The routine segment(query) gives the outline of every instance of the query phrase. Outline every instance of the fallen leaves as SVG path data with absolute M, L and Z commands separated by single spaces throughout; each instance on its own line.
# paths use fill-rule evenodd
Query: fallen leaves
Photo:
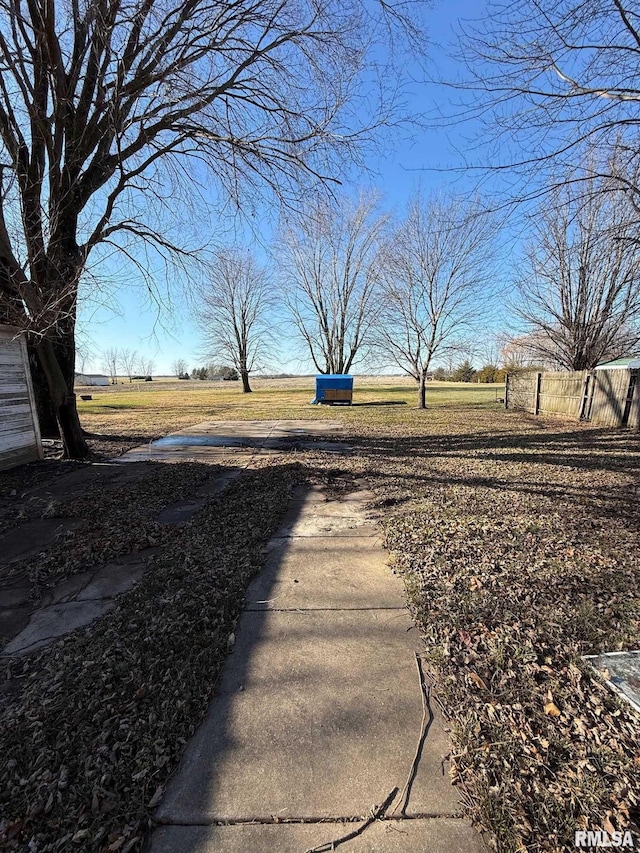
M 640 554 L 637 538 L 640 509 L 629 497 L 629 481 L 640 469 L 640 448 L 637 441 L 613 431 L 607 435 L 558 426 L 545 434 L 533 427 L 506 436 L 479 414 L 476 434 L 468 426 L 425 437 L 423 450 L 403 459 L 396 440 L 396 453 L 376 456 L 374 481 L 395 568 L 402 576 L 432 663 L 440 671 L 439 696 L 452 725 L 454 777 L 463 787 L 470 814 L 478 825 L 492 831 L 497 850 L 555 853 L 572 847 L 575 828 L 604 828 L 606 817 L 617 828 L 628 828 L 640 787 L 640 730 L 636 714 L 605 687 L 582 661 L 582 654 L 640 645 Z
M 151 816 L 190 736 L 202 719 L 226 655 L 247 584 L 265 559 L 264 548 L 287 506 L 290 489 L 304 476 L 300 465 L 266 461 L 260 469 L 245 473 L 222 494 L 211 498 L 190 522 L 170 530 L 163 552 L 152 558 L 149 570 L 134 588 L 120 598 L 115 609 L 93 625 L 90 632 L 71 635 L 48 648 L 10 663 L 7 676 L 22 687 L 16 693 L 0 694 L 3 721 L 0 730 L 0 846 L 8 850 L 28 849 L 37 853 L 64 853 L 68 850 L 127 853 L 140 850 Z M 173 474 L 177 492 L 202 479 L 203 470 L 180 473 L 180 465 L 167 465 L 162 478 L 162 490 L 168 489 Z M 120 489 L 119 502 L 126 506 L 126 494 Z

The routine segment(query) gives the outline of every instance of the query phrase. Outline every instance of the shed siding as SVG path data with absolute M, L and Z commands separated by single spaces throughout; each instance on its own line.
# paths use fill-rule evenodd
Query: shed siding
M 635 370 L 631 372 L 635 378 L 635 382 L 631 402 L 628 421 L 628 426 L 633 429 L 640 430 L 640 370 Z
M 26 345 L 23 338 L 15 338 L 16 330 L 6 327 L 0 327 L 0 470 L 8 468 L 41 458 L 42 452 L 40 438 L 27 363 Z

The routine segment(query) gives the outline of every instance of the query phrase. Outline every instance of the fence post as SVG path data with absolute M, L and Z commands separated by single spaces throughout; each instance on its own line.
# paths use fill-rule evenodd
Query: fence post
M 540 398 L 542 379 L 542 372 L 538 372 L 536 376 L 536 386 L 534 404 L 534 415 L 538 415 L 540 411 Z
M 583 384 L 578 418 L 580 421 L 587 420 L 588 399 L 589 395 L 591 375 L 588 371 L 585 371 L 585 378 Z
M 508 409 L 509 399 L 509 378 L 510 374 L 506 372 L 505 379 L 505 386 L 504 405 L 506 411 Z

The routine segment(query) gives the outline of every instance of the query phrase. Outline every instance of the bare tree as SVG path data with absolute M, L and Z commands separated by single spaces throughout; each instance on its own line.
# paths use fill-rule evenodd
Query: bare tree
M 383 356 L 418 382 L 418 408 L 426 408 L 426 379 L 434 358 L 452 357 L 468 350 L 467 338 L 485 318 L 494 223 L 471 203 L 466 204 L 450 198 L 433 198 L 427 201 L 418 196 L 409 204 L 405 217 L 391 235 L 384 257 L 380 315 L 375 331 L 376 346 Z
M 113 347 L 106 350 L 103 355 L 104 362 L 107 373 L 111 380 L 111 384 L 113 385 L 117 384 L 118 369 L 121 359 L 120 352 L 117 348 Z
M 484 148 L 492 165 L 507 171 L 511 186 L 518 171 L 528 182 L 518 187 L 518 192 L 530 197 L 545 191 L 545 183 L 531 182 L 532 170 L 559 174 L 562 181 L 585 159 L 585 148 L 592 163 L 591 175 L 605 175 L 613 179 L 618 187 L 631 193 L 640 212 L 640 148 L 637 143 L 640 126 L 640 19 L 636 4 L 619 0 L 511 0 L 489 3 L 482 17 L 463 27 L 461 57 L 468 67 L 468 79 L 459 86 L 473 90 L 472 99 L 465 103 L 462 118 L 476 117 L 481 121 L 484 146 L 488 137 L 498 141 L 495 147 Z M 569 180 L 583 180 L 585 173 L 572 175 Z
M 233 365 L 240 375 L 244 393 L 251 393 L 250 373 L 263 366 L 272 342 L 272 329 L 274 300 L 272 282 L 265 268 L 259 265 L 246 250 L 238 249 L 218 250 L 211 268 L 209 279 L 200 290 L 197 316 L 203 332 L 204 346 L 208 357 Z
M 139 359 L 137 351 L 129 348 L 122 348 L 119 353 L 120 364 L 123 368 L 124 372 L 128 377 L 131 383 L 132 378 L 136 371 Z
M 592 179 L 586 194 L 570 187 L 555 190 L 532 219 L 532 236 L 518 286 L 518 298 L 513 307 L 529 329 L 527 344 L 533 358 L 571 370 L 591 369 L 603 358 L 612 358 L 634 352 L 640 341 L 640 245 L 629 238 L 629 209 Z
M 298 229 L 288 231 L 283 238 L 281 262 L 285 286 L 285 299 L 288 312 L 317 370 L 322 373 L 347 374 L 366 350 L 376 310 L 376 290 L 379 277 L 379 249 L 388 217 L 378 213 L 376 196 L 363 196 L 355 203 L 345 199 L 337 206 L 321 199 L 300 220 Z
M 141 356 L 138 361 L 140 369 L 142 375 L 146 377 L 152 377 L 155 367 L 155 361 L 151 358 Z
M 140 246 L 150 245 L 167 258 L 182 248 L 154 223 L 154 209 L 173 210 L 179 187 L 192 164 L 196 175 L 204 162 L 213 176 L 221 196 L 241 204 L 242 190 L 268 191 L 292 205 L 304 189 L 334 180 L 341 159 L 353 156 L 356 146 L 397 113 L 397 78 L 386 75 L 371 48 L 381 34 L 381 27 L 404 28 L 408 37 L 418 36 L 403 2 L 370 4 L 362 0 L 241 0 L 231 3 L 226 0 L 88 0 L 23 3 L 18 0 L 0 0 L 0 315 L 33 333 L 68 456 L 80 457 L 89 452 L 79 423 L 73 390 L 75 326 L 79 285 L 91 257 L 99 259 L 114 249 L 123 251 L 153 288 Z M 358 80 L 379 78 L 381 98 L 362 123 L 357 117 Z
M 177 378 L 182 378 L 187 372 L 187 363 L 185 359 L 179 358 L 172 363 L 172 370 Z
M 518 370 L 536 365 L 536 359 L 532 352 L 532 346 L 531 335 L 509 335 L 505 333 L 502 340 L 502 346 L 500 351 L 501 365 L 510 371 Z

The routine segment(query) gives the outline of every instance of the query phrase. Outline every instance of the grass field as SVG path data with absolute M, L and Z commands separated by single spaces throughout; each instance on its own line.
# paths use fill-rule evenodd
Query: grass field
M 238 383 L 189 381 L 127 384 L 102 388 L 77 389 L 78 394 L 89 393 L 94 398 L 90 401 L 77 401 L 84 428 L 93 433 L 130 434 L 152 437 L 205 420 L 296 419 L 296 418 L 339 420 L 352 432 L 401 426 L 423 428 L 427 414 L 416 409 L 417 391 L 416 384 L 404 377 L 355 377 L 354 406 L 313 406 L 309 404 L 315 393 L 314 378 L 271 380 L 253 380 L 253 394 L 243 394 Z M 431 382 L 428 387 L 428 406 L 438 410 L 462 405 L 500 408 L 496 401 L 503 393 L 505 386 Z

